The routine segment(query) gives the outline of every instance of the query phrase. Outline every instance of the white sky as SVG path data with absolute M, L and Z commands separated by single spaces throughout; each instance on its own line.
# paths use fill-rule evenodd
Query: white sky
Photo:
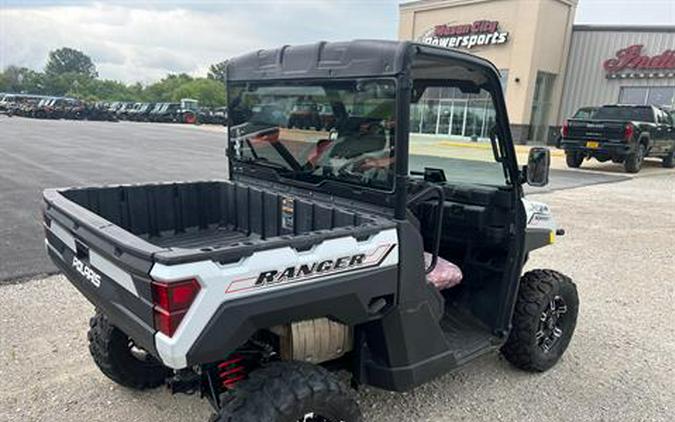
M 80 49 L 92 57 L 102 77 L 130 82 L 148 82 L 156 80 L 171 72 L 182 72 L 204 76 L 209 65 L 229 57 L 255 49 L 288 44 L 313 42 L 319 40 L 345 40 L 359 38 L 396 38 L 398 23 L 398 0 L 306 0 L 262 1 L 258 0 L 208 1 L 111 0 L 103 2 L 80 0 L 0 0 L 0 68 L 13 64 L 42 70 L 49 51 L 64 46 Z M 675 0 L 580 0 L 576 23 L 617 24 L 662 24 L 675 25 Z

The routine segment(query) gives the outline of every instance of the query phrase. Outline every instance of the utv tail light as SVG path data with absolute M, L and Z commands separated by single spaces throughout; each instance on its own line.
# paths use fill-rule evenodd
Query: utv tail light
M 634 129 L 633 125 L 629 123 L 625 127 L 624 134 L 624 138 L 627 142 L 628 141 L 633 137 L 634 133 Z
M 164 282 L 152 281 L 152 292 L 154 308 L 154 317 L 155 329 L 170 337 L 175 333 L 183 318 L 189 309 L 201 288 L 199 283 L 196 279 L 174 282 Z
M 565 121 L 561 129 L 561 134 L 563 138 L 568 137 L 569 133 L 569 125 L 568 121 Z

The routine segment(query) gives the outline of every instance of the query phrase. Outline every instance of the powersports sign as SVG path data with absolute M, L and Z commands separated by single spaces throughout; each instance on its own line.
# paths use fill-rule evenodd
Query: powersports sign
M 422 43 L 449 48 L 461 48 L 470 49 L 476 47 L 505 44 L 508 40 L 510 33 L 500 30 L 498 21 L 492 21 L 482 20 L 477 21 L 472 24 L 448 25 L 438 25 L 433 29 L 424 34 L 420 39 Z

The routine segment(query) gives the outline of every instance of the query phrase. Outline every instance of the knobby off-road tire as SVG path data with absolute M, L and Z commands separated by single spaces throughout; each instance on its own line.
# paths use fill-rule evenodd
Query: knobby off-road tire
M 634 152 L 626 156 L 624 164 L 625 171 L 628 173 L 638 173 L 642 166 L 646 152 L 646 148 L 644 144 L 638 144 Z
M 667 156 L 663 158 L 662 165 L 665 168 L 674 168 L 675 166 L 675 148 L 674 150 L 670 152 Z
M 568 152 L 565 154 L 566 158 L 566 163 L 568 167 L 573 168 L 579 168 L 582 164 L 584 159 L 584 155 L 582 153 L 576 152 Z
M 501 349 L 502 354 L 512 364 L 521 369 L 533 372 L 544 372 L 556 364 L 567 348 L 574 332 L 578 313 L 579 301 L 576 286 L 569 277 L 552 270 L 533 270 L 523 275 L 520 281 L 520 286 L 512 322 L 512 330 L 507 341 Z M 554 327 L 549 327 L 550 319 L 544 319 L 548 316 L 553 317 L 558 314 L 555 326 L 561 331 L 554 334 Z M 554 304 L 559 308 L 557 312 L 553 310 Z
M 341 382 L 332 374 L 322 367 L 302 362 L 277 362 L 252 372 L 248 378 L 237 385 L 233 390 L 222 395 L 220 412 L 211 420 L 215 422 L 294 422 L 298 421 L 317 422 L 362 422 L 362 416 L 352 390 Z
M 103 314 L 97 313 L 90 321 L 90 329 L 88 333 L 89 349 L 94 361 L 104 375 L 120 385 L 130 388 L 140 390 L 155 388 L 164 384 L 167 377 L 171 376 L 171 370 L 164 366 L 149 354 L 134 349 L 133 343 L 126 334 L 111 324 Z

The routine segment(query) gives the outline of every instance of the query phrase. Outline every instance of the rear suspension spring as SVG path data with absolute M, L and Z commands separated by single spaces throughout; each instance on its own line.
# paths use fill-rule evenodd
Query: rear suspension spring
M 218 372 L 222 387 L 226 389 L 231 389 L 235 387 L 238 382 L 246 377 L 246 369 L 243 363 L 244 358 L 240 355 L 235 354 L 228 357 L 229 358 L 218 365 Z

